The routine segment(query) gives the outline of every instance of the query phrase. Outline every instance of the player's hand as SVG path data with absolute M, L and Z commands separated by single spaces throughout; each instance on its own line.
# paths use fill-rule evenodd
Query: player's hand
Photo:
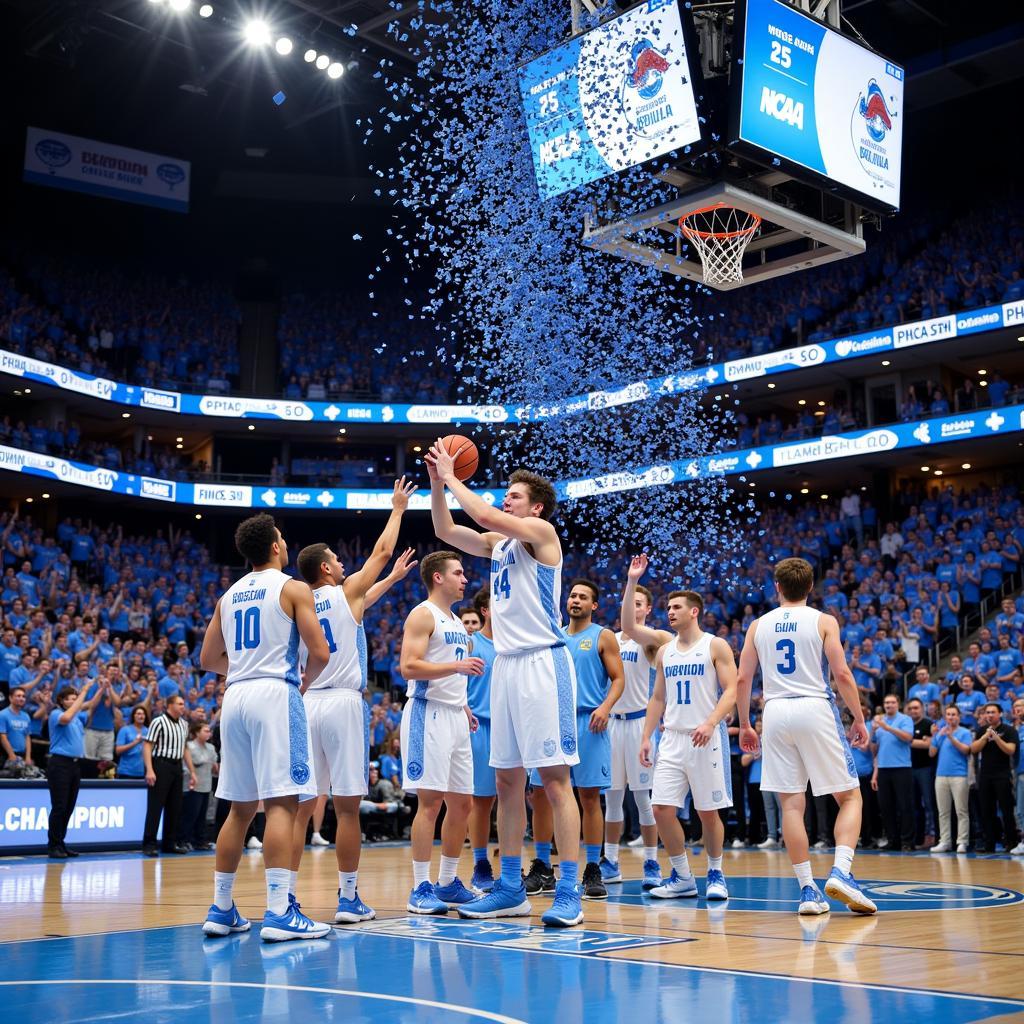
M 705 747 L 709 742 L 716 728 L 705 721 L 691 731 L 691 739 L 694 747 Z
M 408 507 L 411 496 L 418 488 L 414 483 L 406 481 L 404 474 L 400 479 L 395 481 L 394 486 L 392 500 L 392 507 L 394 511 L 404 512 Z
M 454 469 L 454 460 L 442 443 L 442 439 L 438 438 L 436 442 L 431 445 L 425 458 L 428 466 L 433 465 L 438 479 L 446 483 L 455 478 Z
M 646 768 L 651 768 L 653 764 L 651 756 L 652 741 L 649 737 L 642 740 L 639 752 L 639 760 L 641 765 Z
M 740 747 L 743 752 L 752 754 L 757 753 L 760 747 L 759 739 L 756 732 L 752 726 L 748 725 L 740 728 L 738 739 Z
M 455 663 L 457 672 L 464 675 L 479 676 L 483 674 L 485 669 L 485 664 L 482 658 L 476 657 L 467 657 Z
M 418 561 L 413 557 L 414 553 L 414 549 L 410 547 L 405 549 L 395 560 L 390 575 L 397 581 L 404 579 L 409 572 L 418 565 Z
M 589 728 L 592 733 L 602 733 L 608 728 L 609 712 L 600 707 L 592 712 L 589 722 Z
M 468 705 L 465 708 L 469 724 L 469 729 L 471 733 L 475 733 L 479 727 L 479 721 L 472 712 Z
M 859 749 L 866 749 L 869 743 L 869 734 L 866 725 L 863 721 L 854 721 L 851 726 L 848 735 L 851 745 Z
M 156 779 L 155 771 L 148 771 L 145 776 L 145 780 L 148 786 L 152 786 L 155 785 Z
M 437 470 L 433 462 L 425 457 L 424 461 L 426 465 L 429 480 L 432 482 L 436 482 L 440 480 Z
M 627 575 L 628 579 L 635 583 L 642 577 L 648 566 L 649 560 L 646 553 L 641 553 L 640 555 L 634 556 L 631 560 Z

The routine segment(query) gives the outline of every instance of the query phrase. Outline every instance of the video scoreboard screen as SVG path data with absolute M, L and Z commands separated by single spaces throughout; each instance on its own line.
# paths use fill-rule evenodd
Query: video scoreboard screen
M 853 200 L 891 211 L 899 208 L 904 94 L 904 69 L 780 0 L 747 0 L 737 6 L 735 32 L 734 112 L 730 144 L 757 148 L 759 158 L 785 166 L 798 178 L 801 167 L 831 180 Z
M 527 63 L 520 70 L 520 87 L 540 198 L 547 199 L 702 140 L 691 64 L 678 0 L 649 0 L 624 14 L 582 34 Z M 692 65 L 700 75 L 700 56 L 692 54 Z

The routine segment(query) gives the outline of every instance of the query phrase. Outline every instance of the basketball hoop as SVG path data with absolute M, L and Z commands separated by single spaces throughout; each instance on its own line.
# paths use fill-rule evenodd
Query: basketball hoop
M 743 280 L 742 258 L 747 247 L 762 223 L 759 215 L 722 203 L 690 211 L 680 219 L 679 225 L 683 234 L 699 253 L 703 269 L 703 279 L 706 284 L 715 285 L 739 282 Z

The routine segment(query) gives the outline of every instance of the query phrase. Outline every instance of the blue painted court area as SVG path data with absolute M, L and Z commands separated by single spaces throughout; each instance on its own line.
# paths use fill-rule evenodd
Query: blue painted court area
M 1024 893 L 1013 889 L 964 882 L 874 880 L 857 878 L 861 887 L 883 912 L 900 911 L 975 910 L 1012 905 L 1024 901 Z M 792 876 L 727 876 L 730 898 L 725 906 L 732 911 L 793 913 L 798 899 L 797 887 Z M 610 903 L 643 906 L 687 906 L 722 909 L 723 903 L 707 903 L 703 898 L 680 900 L 660 900 L 643 893 L 639 879 L 608 885 Z M 849 913 L 839 901 L 829 900 L 833 910 L 844 914 Z M 703 893 L 704 881 L 698 877 L 698 888 Z
M 336 932 L 325 940 L 265 945 L 254 932 L 221 940 L 203 940 L 198 925 L 3 945 L 4 970 L 0 988 L 4 1019 L 45 1024 L 204 1022 L 386 1021 L 390 1024 L 483 1021 L 575 1024 L 601 1022 L 673 1020 L 698 1008 L 722 1020 L 806 1021 L 935 1020 L 956 1024 L 1024 1010 L 1024 1002 L 818 981 L 804 981 L 757 973 L 720 971 L 625 961 L 601 950 L 626 948 L 637 938 L 584 932 L 568 935 L 515 924 L 399 919 L 374 923 L 358 931 Z

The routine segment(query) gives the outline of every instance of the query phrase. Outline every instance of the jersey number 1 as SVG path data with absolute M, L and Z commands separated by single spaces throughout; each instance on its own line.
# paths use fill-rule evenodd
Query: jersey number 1
M 322 618 L 318 620 L 324 633 L 330 654 L 336 653 L 337 648 L 330 626 L 329 619 Z
M 234 614 L 235 651 L 239 652 L 243 649 L 250 650 L 258 648 L 260 641 L 260 608 L 252 607 L 244 611 L 238 609 Z

